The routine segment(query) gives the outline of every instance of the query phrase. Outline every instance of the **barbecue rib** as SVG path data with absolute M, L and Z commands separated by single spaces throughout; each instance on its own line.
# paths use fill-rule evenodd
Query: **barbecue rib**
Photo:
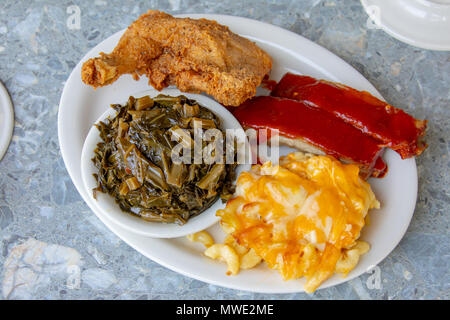
M 371 176 L 380 177 L 386 173 L 387 167 L 381 157 L 384 151 L 383 147 L 379 146 L 378 141 L 322 109 L 311 107 L 304 103 L 295 100 L 266 96 L 258 96 L 247 101 L 233 111 L 233 115 L 237 118 L 244 128 L 279 130 L 280 144 L 284 144 L 302 151 L 317 154 L 329 154 L 344 162 L 358 164 L 360 168 L 360 173 L 363 178 L 367 178 Z
M 212 96 L 224 105 L 237 106 L 254 95 L 264 76 L 270 71 L 272 64 L 270 56 L 252 42 L 233 33 L 225 26 L 221 25 L 214 21 L 203 19 L 175 18 L 163 12 L 150 10 L 129 26 L 112 53 L 108 54 L 100 53 L 100 57 L 90 59 L 83 64 L 82 71 L 82 78 L 83 82 L 94 87 L 98 87 L 111 84 L 123 74 L 132 74 L 135 79 L 144 74 L 148 77 L 150 84 L 158 90 L 171 85 L 176 85 L 181 91 L 190 92 L 204 92 Z
M 344 85 L 324 80 L 318 80 L 308 76 L 298 75 L 287 73 L 273 89 L 271 95 L 278 97 L 288 98 L 303 102 L 310 106 L 329 112 L 339 118 L 379 141 L 381 145 L 392 149 L 401 155 L 402 159 L 420 155 L 427 146 L 423 139 L 427 125 L 427 120 L 417 120 L 400 109 L 394 107 L 364 91 L 359 91 Z

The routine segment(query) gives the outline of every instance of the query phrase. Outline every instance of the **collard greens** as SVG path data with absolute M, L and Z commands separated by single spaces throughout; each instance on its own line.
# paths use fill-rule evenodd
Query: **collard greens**
M 219 196 L 224 200 L 228 200 L 234 192 L 232 183 L 236 164 L 225 164 L 225 158 L 207 165 L 204 160 L 199 164 L 172 161 L 171 155 L 180 140 L 186 148 L 191 148 L 192 159 L 195 145 L 193 123 L 200 124 L 202 132 L 211 128 L 220 128 L 220 121 L 213 113 L 196 102 L 183 96 L 173 97 L 160 95 L 152 99 L 148 96 L 137 99 L 131 96 L 125 105 L 115 104 L 110 106 L 117 111 L 117 115 L 97 124 L 102 141 L 97 145 L 93 161 L 99 172 L 94 175 L 97 180 L 97 187 L 93 190 L 95 198 L 98 191 L 106 193 L 114 197 L 121 209 L 149 221 L 183 224 L 187 222 L 189 218 L 199 214 L 213 204 Z M 203 154 L 208 151 L 209 142 L 200 141 Z M 225 156 L 226 149 L 223 145 Z

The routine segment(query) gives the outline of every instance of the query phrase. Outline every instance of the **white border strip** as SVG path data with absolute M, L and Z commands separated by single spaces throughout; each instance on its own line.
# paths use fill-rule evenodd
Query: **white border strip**
M 0 81 L 0 160 L 2 159 L 7 150 L 11 140 L 14 126 L 14 114 L 13 105 L 11 99 L 7 90 Z

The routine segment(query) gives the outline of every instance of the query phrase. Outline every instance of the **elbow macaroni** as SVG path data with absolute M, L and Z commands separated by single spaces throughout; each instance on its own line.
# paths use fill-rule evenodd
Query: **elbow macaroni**
M 352 270 L 355 268 L 359 261 L 360 256 L 368 252 L 371 246 L 366 242 L 362 241 L 356 241 L 356 245 L 347 250 L 342 250 L 341 255 L 338 261 L 337 261 L 335 270 L 337 273 L 341 273 L 345 276 Z
M 227 263 L 228 269 L 227 274 L 231 274 L 236 275 L 239 271 L 239 257 L 235 251 L 229 246 L 225 244 L 215 244 L 205 250 L 204 254 L 208 257 L 225 261 Z
M 254 267 L 259 264 L 262 260 L 256 253 L 253 249 L 249 249 L 237 243 L 237 241 L 230 235 L 228 235 L 225 240 L 225 243 L 229 245 L 231 247 L 236 251 L 240 258 L 240 268 L 245 270 L 246 269 L 250 269 Z
M 187 237 L 190 241 L 203 243 L 202 244 L 207 248 L 204 253 L 208 257 L 212 259 L 217 259 L 226 262 L 228 267 L 228 274 L 236 275 L 240 269 L 247 270 L 245 269 L 250 269 L 258 265 L 262 260 L 253 249 L 249 249 L 237 243 L 235 239 L 230 234 L 226 237 L 223 244 L 215 244 L 211 235 L 205 231 L 201 231 L 194 234 L 188 235 Z
M 254 249 L 250 249 L 246 254 L 241 257 L 240 264 L 240 268 L 243 269 L 250 269 L 254 267 L 259 264 L 262 260 L 262 258 L 255 253 Z
M 241 245 L 230 235 L 226 237 L 223 244 L 215 244 L 211 235 L 206 231 L 202 231 L 186 236 L 190 241 L 202 243 L 207 248 L 203 254 L 212 259 L 217 259 L 226 262 L 228 269 L 227 274 L 235 275 L 239 273 L 240 269 L 245 270 L 253 268 L 262 262 L 262 258 L 257 255 L 256 251 L 252 248 L 249 249 Z M 358 263 L 361 256 L 370 250 L 370 246 L 367 242 L 358 240 L 354 246 L 348 249 L 342 251 L 339 259 L 336 264 L 335 273 L 341 273 L 345 277 L 349 272 L 355 268 Z M 302 254 L 304 258 L 303 262 L 307 264 L 314 260 L 315 249 L 310 245 L 304 247 Z M 311 292 L 315 290 L 314 289 L 306 291 Z M 304 265 L 306 270 L 309 266 Z M 310 286 L 315 288 L 315 285 Z
M 214 244 L 214 240 L 210 234 L 208 232 L 204 231 L 201 231 L 196 233 L 188 235 L 187 237 L 190 241 L 195 242 L 199 242 L 203 244 L 207 248 L 213 245 Z

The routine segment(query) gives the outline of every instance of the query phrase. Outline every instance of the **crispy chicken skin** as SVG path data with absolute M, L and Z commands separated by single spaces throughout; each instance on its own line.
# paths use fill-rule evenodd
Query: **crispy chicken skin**
M 98 87 L 111 84 L 123 74 L 132 74 L 135 79 L 144 74 L 148 77 L 150 84 L 159 91 L 170 85 L 175 85 L 183 92 L 204 92 L 212 96 L 218 101 L 227 106 L 237 106 L 256 94 L 256 88 L 270 71 L 272 64 L 270 56 L 252 42 L 233 33 L 225 26 L 221 25 L 214 21 L 203 19 L 175 18 L 163 12 L 150 10 L 129 26 L 112 53 L 108 54 L 100 53 L 100 57 L 90 59 L 83 64 L 81 75 L 83 82 L 94 87 Z

